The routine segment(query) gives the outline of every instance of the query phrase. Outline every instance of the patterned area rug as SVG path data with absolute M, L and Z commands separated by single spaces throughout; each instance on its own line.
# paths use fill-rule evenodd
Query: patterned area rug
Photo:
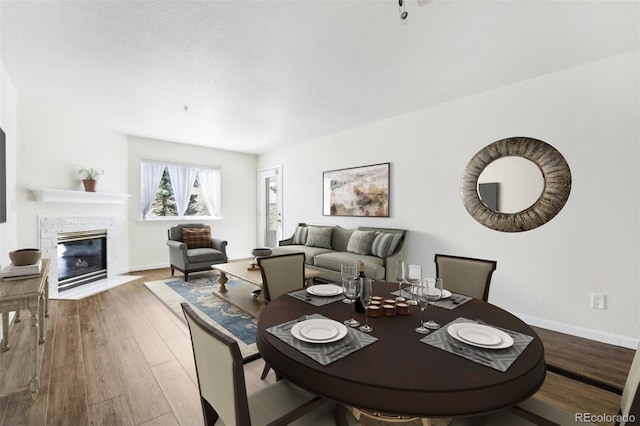
M 186 322 L 180 306 L 181 302 L 188 302 L 203 319 L 216 328 L 224 332 L 236 340 L 239 344 L 241 352 L 246 361 L 257 359 L 259 355 L 255 341 L 257 326 L 257 320 L 239 309 L 214 295 L 211 291 L 219 289 L 218 274 L 214 272 L 209 275 L 184 282 L 182 277 L 143 283 L 152 292 L 181 319 Z M 230 288 L 247 285 L 243 280 L 231 279 L 225 285 Z

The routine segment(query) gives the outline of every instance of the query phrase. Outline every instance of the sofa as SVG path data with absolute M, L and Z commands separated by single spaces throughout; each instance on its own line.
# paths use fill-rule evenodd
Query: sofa
M 330 282 L 341 282 L 341 265 L 363 261 L 365 276 L 378 281 L 395 281 L 395 261 L 406 261 L 406 230 L 368 227 L 361 226 L 355 229 L 347 229 L 334 225 L 311 225 L 299 222 L 293 235 L 287 239 L 279 241 L 279 245 L 271 250 L 273 255 L 301 252 L 305 253 L 305 265 L 310 269 L 316 270 L 322 273 L 318 280 Z

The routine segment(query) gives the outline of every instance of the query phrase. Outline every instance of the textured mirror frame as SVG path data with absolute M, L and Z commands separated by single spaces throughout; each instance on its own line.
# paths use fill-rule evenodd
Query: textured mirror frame
M 500 140 L 488 145 L 476 154 L 470 161 L 464 171 L 461 184 L 461 193 L 463 204 L 473 218 L 486 227 L 503 232 L 519 232 L 531 230 L 544 224 L 556 216 L 567 202 L 571 188 L 571 173 L 568 164 L 560 152 L 550 145 L 542 141 L 526 137 L 514 137 Z M 531 161 L 539 167 L 542 173 L 544 181 L 543 192 L 536 202 L 528 208 L 518 213 L 502 213 L 492 210 L 480 199 L 477 188 L 479 178 L 482 172 L 492 161 L 508 156 L 516 156 L 525 158 Z

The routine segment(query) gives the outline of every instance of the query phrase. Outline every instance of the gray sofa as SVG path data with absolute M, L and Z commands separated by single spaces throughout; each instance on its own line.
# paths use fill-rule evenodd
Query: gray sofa
M 406 230 L 368 227 L 359 227 L 355 229 L 347 229 L 333 225 L 310 225 L 303 223 L 299 223 L 294 233 L 290 238 L 280 241 L 278 247 L 273 248 L 273 255 L 300 252 L 305 253 L 306 266 L 322 273 L 319 278 L 324 281 L 341 282 L 341 264 L 364 261 L 365 271 L 365 276 L 380 281 L 395 281 L 395 264 L 397 260 L 406 261 Z

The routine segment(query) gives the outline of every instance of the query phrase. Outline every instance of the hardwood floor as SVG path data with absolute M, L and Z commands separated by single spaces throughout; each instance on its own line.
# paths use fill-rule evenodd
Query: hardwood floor
M 184 322 L 170 311 L 144 286 L 142 282 L 169 278 L 169 268 L 134 273 L 144 278 L 78 301 L 51 300 L 49 309 L 50 317 L 47 326 L 39 395 L 35 401 L 25 392 L 0 398 L 0 426 L 69 425 L 203 425 L 188 329 Z M 634 351 L 536 328 L 545 345 L 547 361 L 571 370 L 620 386 L 624 384 Z M 620 398 L 585 385 L 581 385 L 549 372 L 546 382 L 536 396 L 570 411 L 598 414 L 616 414 Z M 264 361 L 258 360 L 244 366 L 249 394 L 275 380 L 272 372 L 265 381 L 259 380 Z M 435 420 L 434 424 L 446 424 L 446 420 Z

